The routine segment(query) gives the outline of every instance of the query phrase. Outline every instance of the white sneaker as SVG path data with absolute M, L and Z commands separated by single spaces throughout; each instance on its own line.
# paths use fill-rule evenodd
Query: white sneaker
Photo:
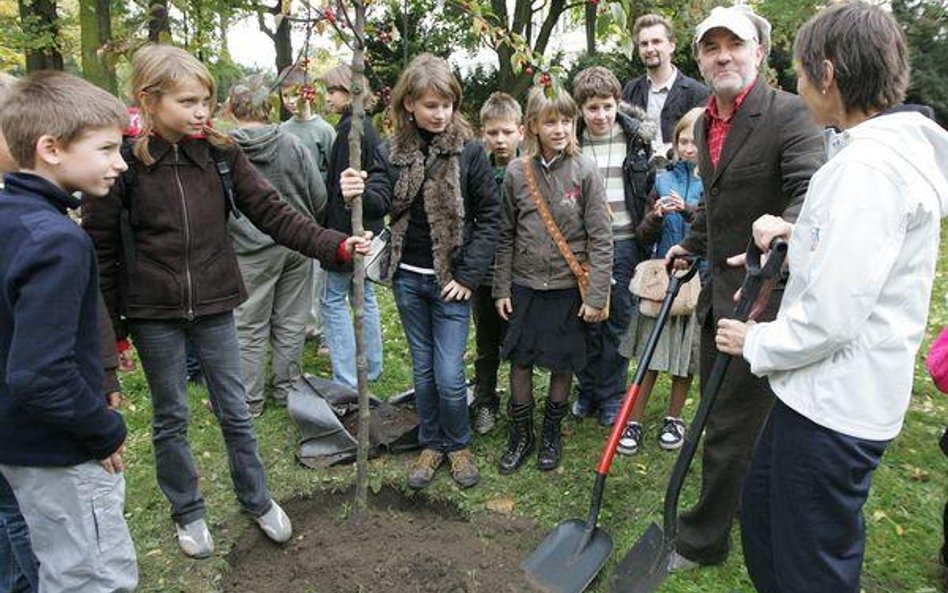
M 200 559 L 209 557 L 214 552 L 214 542 L 204 519 L 199 519 L 183 526 L 176 523 L 177 536 L 178 544 L 184 554 L 192 558 Z
M 672 551 L 669 557 L 669 563 L 668 568 L 670 573 L 687 571 L 699 568 L 699 564 L 683 556 L 675 550 Z
M 642 439 L 642 426 L 639 422 L 631 421 L 626 426 L 619 441 L 617 448 L 617 453 L 625 455 L 633 455 L 638 453 Z
M 262 516 L 254 518 L 258 525 L 268 538 L 277 543 L 286 543 L 292 536 L 292 526 L 289 518 L 283 510 L 276 502 L 271 500 L 272 505 L 269 511 Z

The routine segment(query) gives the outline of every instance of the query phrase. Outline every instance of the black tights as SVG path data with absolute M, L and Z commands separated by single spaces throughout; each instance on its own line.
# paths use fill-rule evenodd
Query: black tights
M 512 398 L 515 403 L 525 404 L 533 401 L 533 367 L 527 367 L 512 365 L 510 373 L 510 381 Z M 572 381 L 572 372 L 550 372 L 548 400 L 552 402 L 561 403 L 566 401 Z

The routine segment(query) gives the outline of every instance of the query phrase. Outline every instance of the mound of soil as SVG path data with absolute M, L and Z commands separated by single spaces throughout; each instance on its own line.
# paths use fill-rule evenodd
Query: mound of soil
M 539 539 L 539 533 L 531 521 L 488 512 L 466 519 L 456 507 L 417 495 L 410 497 L 387 487 L 378 494 L 370 494 L 367 516 L 360 525 L 355 525 L 346 517 L 352 498 L 350 493 L 319 494 L 286 502 L 284 506 L 294 522 L 294 539 L 283 547 L 273 544 L 257 529 L 248 529 L 227 557 L 231 568 L 225 576 L 223 590 L 227 593 L 441 593 L 520 593 L 531 590 L 518 566 Z

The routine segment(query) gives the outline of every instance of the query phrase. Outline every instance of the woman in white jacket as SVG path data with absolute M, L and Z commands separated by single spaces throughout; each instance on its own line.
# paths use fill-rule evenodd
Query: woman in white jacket
M 921 114 L 900 106 L 910 79 L 906 48 L 900 28 L 890 13 L 861 2 L 830 5 L 799 30 L 794 47 L 799 92 L 817 123 L 842 130 L 838 135 L 828 134 L 829 161 L 814 175 L 796 225 L 768 215 L 754 223 L 754 240 L 764 250 L 776 236 L 788 237 L 790 277 L 776 321 L 754 324 L 721 319 L 715 341 L 720 351 L 745 357 L 755 374 L 768 377 L 777 399 L 744 486 L 741 515 L 743 546 L 749 573 L 759 592 L 832 591 L 836 593 L 858 593 L 865 541 L 862 508 L 869 491 L 871 475 L 891 439 L 900 431 L 912 388 L 914 361 L 925 327 L 939 246 L 940 220 L 948 210 L 948 134 Z

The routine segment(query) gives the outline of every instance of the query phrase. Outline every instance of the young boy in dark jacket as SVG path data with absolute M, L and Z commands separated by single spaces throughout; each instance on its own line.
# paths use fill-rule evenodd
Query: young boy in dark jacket
M 0 434 L 5 436 L 0 453 L 0 470 L 18 499 L 40 565 L 39 591 L 134 591 L 138 578 L 136 555 L 123 514 L 125 484 L 121 455 L 126 435 L 124 422 L 102 397 L 103 374 L 98 321 L 98 274 L 92 242 L 64 213 L 80 204 L 70 193 L 81 190 L 91 201 L 107 193 L 126 166 L 120 155 L 121 131 L 128 119 L 125 109 L 113 96 L 71 75 L 50 72 L 37 74 L 16 84 L 5 101 L 0 124 L 20 172 L 6 175 L 0 201 Z

